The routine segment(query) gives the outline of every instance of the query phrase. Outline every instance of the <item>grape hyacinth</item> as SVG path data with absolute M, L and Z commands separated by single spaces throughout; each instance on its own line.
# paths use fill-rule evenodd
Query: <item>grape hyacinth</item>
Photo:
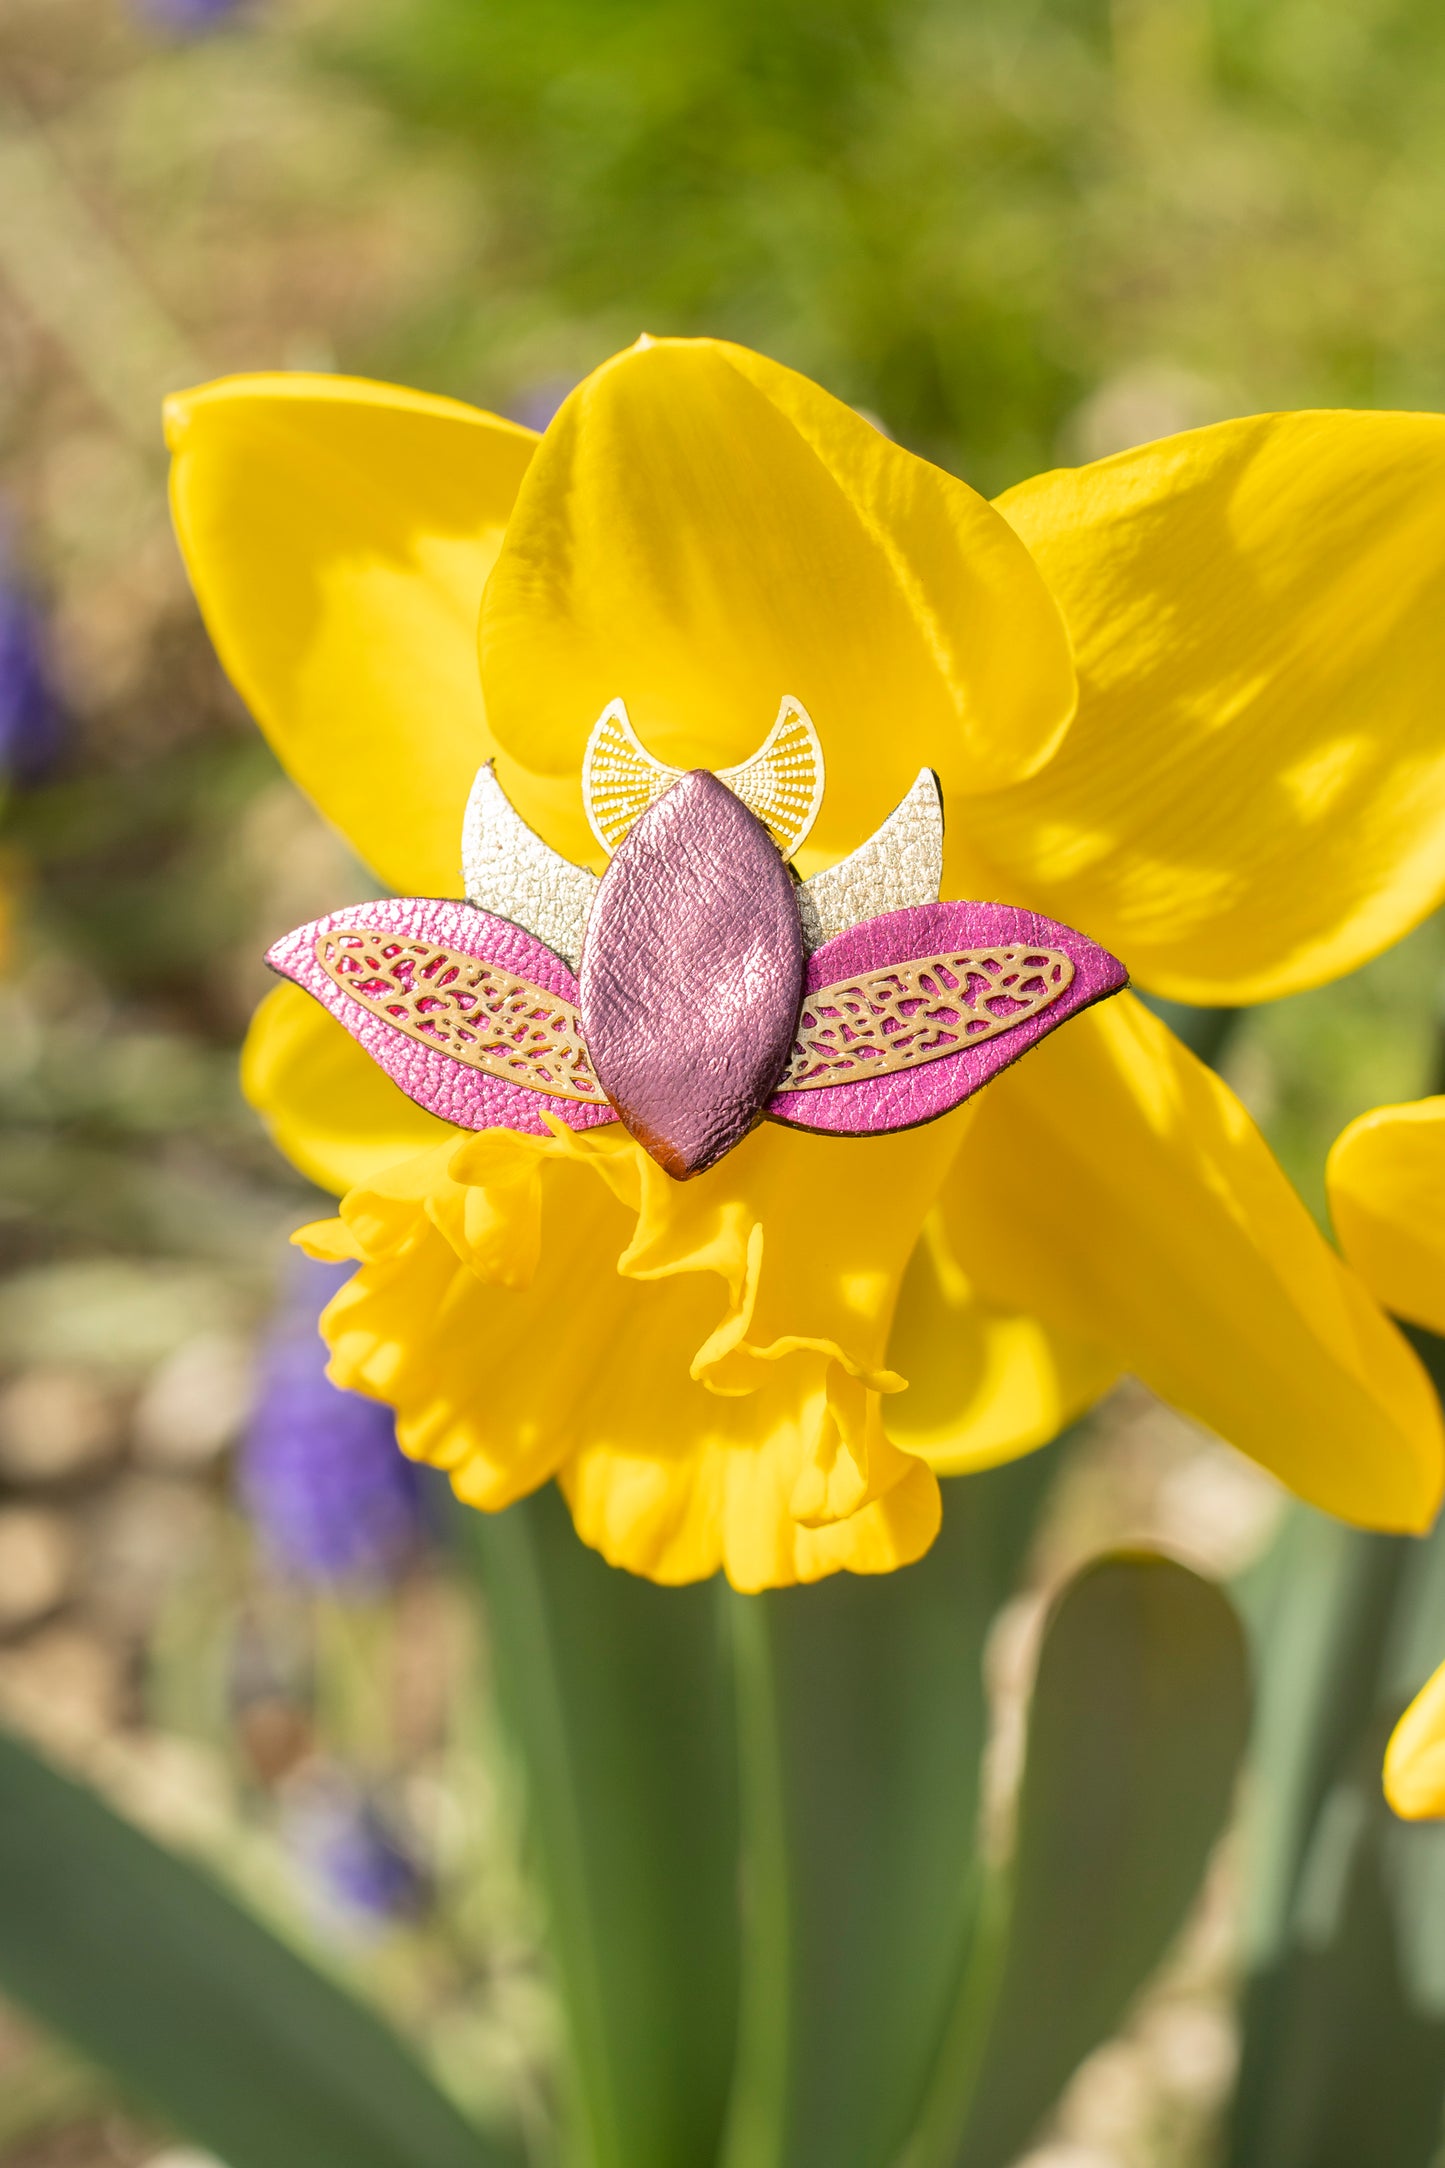
M 0 782 L 29 783 L 40 780 L 53 765 L 61 748 L 62 713 L 50 682 L 45 650 L 44 619 L 35 601 L 11 575 L 0 547 Z
M 219 25 L 227 18 L 238 12 L 245 0 L 137 0 L 138 9 L 142 16 L 160 28 L 184 35 L 201 34 Z
M 306 1886 L 318 1923 L 350 1938 L 369 1939 L 392 1923 L 416 1917 L 425 1907 L 426 1889 L 423 1873 L 377 1802 L 351 1774 L 334 1765 L 310 1768 L 303 1779 L 292 1784 L 282 1812 L 282 1838 Z
M 349 1275 L 349 1269 L 297 1258 L 262 1352 L 257 1396 L 240 1457 L 241 1498 L 266 1550 L 280 1569 L 315 1585 L 384 1583 L 406 1565 L 425 1537 L 424 1472 L 405 1458 L 397 1446 L 391 1409 L 333 1385 L 325 1374 L 326 1351 L 316 1326 L 321 1310 Z

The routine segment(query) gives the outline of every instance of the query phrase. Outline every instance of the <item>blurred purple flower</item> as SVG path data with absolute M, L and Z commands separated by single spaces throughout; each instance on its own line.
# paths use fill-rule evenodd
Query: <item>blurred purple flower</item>
M 318 1315 L 352 1270 L 298 1258 L 262 1351 L 257 1396 L 240 1455 L 240 1495 L 264 1545 L 281 1568 L 311 1583 L 381 1583 L 394 1575 L 418 1549 L 426 1530 L 423 1471 L 404 1457 L 396 1443 L 393 1413 L 386 1406 L 333 1385 L 325 1375 L 326 1350 L 317 1330 Z
M 544 433 L 566 399 L 581 379 L 574 375 L 557 375 L 542 379 L 515 397 L 508 410 L 511 418 L 526 427 Z
M 323 1924 L 350 1936 L 368 1937 L 395 1921 L 416 1917 L 424 1908 L 427 1887 L 420 1868 L 379 1806 L 351 1776 L 334 1767 L 311 1768 L 290 1786 L 282 1814 L 282 1839 L 301 1874 L 313 1905 Z
M 44 617 L 34 600 L 11 576 L 0 549 L 0 779 L 23 783 L 38 781 L 56 761 L 62 743 L 62 714 L 50 681 L 46 653 Z
M 237 12 L 246 0 L 136 0 L 139 11 L 143 16 L 160 27 L 183 35 L 203 33 Z

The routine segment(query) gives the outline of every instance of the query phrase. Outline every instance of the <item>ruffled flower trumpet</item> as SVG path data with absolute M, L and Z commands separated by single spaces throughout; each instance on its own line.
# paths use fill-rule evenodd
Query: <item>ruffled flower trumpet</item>
M 292 771 L 397 893 L 298 928 L 270 952 L 287 979 L 256 1017 L 244 1078 L 284 1150 L 343 1201 L 305 1246 L 358 1268 L 324 1318 L 336 1380 L 393 1404 L 404 1449 L 447 1468 L 462 1498 L 495 1511 L 555 1476 L 584 1538 L 617 1564 L 675 1583 L 723 1570 L 742 1589 L 906 1564 L 937 1530 L 939 1478 L 1028 1451 L 1131 1370 L 1325 1507 L 1373 1526 L 1420 1527 L 1440 1491 L 1440 1416 L 1411 1350 L 1315 1229 L 1235 1099 L 1126 991 L 1123 966 L 1165 994 L 1220 1001 L 1264 998 L 1347 970 L 1431 908 L 1443 883 L 1425 832 L 1445 800 L 1445 762 L 1428 690 L 1442 631 L 1428 598 L 1445 427 L 1432 417 L 1310 415 L 1225 425 L 983 502 L 799 377 L 737 347 L 644 341 L 579 386 L 543 438 L 447 401 L 342 379 L 239 378 L 172 401 L 176 524 L 221 657 Z

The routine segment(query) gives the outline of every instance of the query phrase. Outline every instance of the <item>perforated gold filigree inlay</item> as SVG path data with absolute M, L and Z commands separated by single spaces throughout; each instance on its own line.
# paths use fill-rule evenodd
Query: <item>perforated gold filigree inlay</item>
M 397 936 L 361 926 L 320 934 L 314 945 L 317 961 L 343 992 L 375 1016 L 419 1042 L 504 1081 L 562 1098 L 602 1103 L 606 1100 L 586 1050 L 575 1005 L 477 957 L 423 939 Z
M 1060 950 L 1013 945 L 927 957 L 868 972 L 823 988 L 805 998 L 793 1054 L 779 1090 L 787 1092 L 805 1091 L 917 1066 L 1007 1032 L 1047 1008 L 1067 990 L 1076 974 L 1071 959 Z
M 824 766 L 821 748 L 811 719 L 797 701 L 785 697 L 774 726 L 757 752 L 742 764 L 715 772 L 720 780 L 767 826 L 784 858 L 791 857 L 811 829 L 824 793 Z M 677 782 L 685 771 L 657 761 L 638 740 L 621 700 L 611 703 L 594 727 L 584 755 L 582 787 L 587 820 L 600 843 L 611 855 L 643 812 Z

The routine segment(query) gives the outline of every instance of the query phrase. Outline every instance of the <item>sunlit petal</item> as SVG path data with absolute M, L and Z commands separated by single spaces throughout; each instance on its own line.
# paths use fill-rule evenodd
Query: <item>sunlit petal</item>
M 1339 975 L 1400 936 L 1445 894 L 1445 417 L 1430 415 L 1328 412 L 1257 417 L 1198 431 L 1022 485 L 1000 501 L 1062 605 L 1073 637 L 1080 679 L 1079 714 L 1057 756 L 1037 778 L 976 808 L 977 893 L 1002 893 L 1077 926 L 1118 953 L 1141 983 L 1201 1003 L 1262 1000 Z
M 575 859 L 597 855 L 583 815 L 579 779 L 584 742 L 606 705 L 620 697 L 647 751 L 671 765 L 725 767 L 755 752 L 788 695 L 804 703 L 824 743 L 828 791 L 801 864 L 806 872 L 848 854 L 896 804 L 925 764 L 939 769 L 949 794 L 978 790 L 1031 772 L 1056 744 L 1074 705 L 1073 670 L 1057 607 L 1010 527 L 968 487 L 911 456 L 817 387 L 762 358 L 711 340 L 641 343 L 590 376 L 561 408 L 526 478 L 482 612 L 482 672 L 491 727 L 516 763 L 554 785 L 512 774 L 522 810 Z
M 1331 1151 L 1327 1172 L 1331 1213 L 1344 1254 L 1383 1305 L 1401 1317 L 1445 1335 L 1445 1096 L 1408 1104 L 1377 1108 L 1344 1130 Z
M 241 1079 L 244 1095 L 265 1121 L 276 1145 L 305 1176 L 338 1195 L 372 1179 L 386 1168 L 457 1132 L 407 1098 L 339 1024 L 298 987 L 283 983 L 255 1011 L 242 1054 Z
M 890 1436 L 909 1452 L 919 1455 L 940 1475 L 960 1475 L 1007 1461 L 1046 1443 L 1102 1397 L 1116 1381 L 1123 1366 L 1117 1354 L 1029 1312 L 984 1300 L 962 1269 L 950 1241 L 946 1214 L 937 1207 L 929 1216 L 903 1282 L 888 1348 L 888 1363 L 910 1380 L 906 1391 L 888 1400 L 883 1416 Z
M 353 379 L 286 374 L 230 378 L 167 401 L 174 521 L 200 605 L 222 662 L 288 770 L 384 881 L 403 892 L 459 896 L 461 815 L 475 771 L 490 751 L 474 652 L 481 594 L 536 439 L 531 432 L 452 401 Z
M 1445 1665 L 1441 1666 L 1411 1703 L 1397 1725 L 1388 1744 L 1384 1768 L 1384 1788 L 1390 1804 L 1398 1815 L 1410 1820 L 1445 1817 Z
M 1127 994 L 1075 1020 L 984 1092 L 941 1201 L 949 1243 L 967 1276 L 991 1299 L 1034 1311 L 1053 1326 L 1107 1350 L 1161 1395 L 1269 1468 L 1302 1498 L 1364 1526 L 1418 1530 L 1428 1525 L 1440 1498 L 1443 1442 L 1437 1398 L 1412 1350 L 1321 1235 L 1239 1102 L 1144 1007 Z

